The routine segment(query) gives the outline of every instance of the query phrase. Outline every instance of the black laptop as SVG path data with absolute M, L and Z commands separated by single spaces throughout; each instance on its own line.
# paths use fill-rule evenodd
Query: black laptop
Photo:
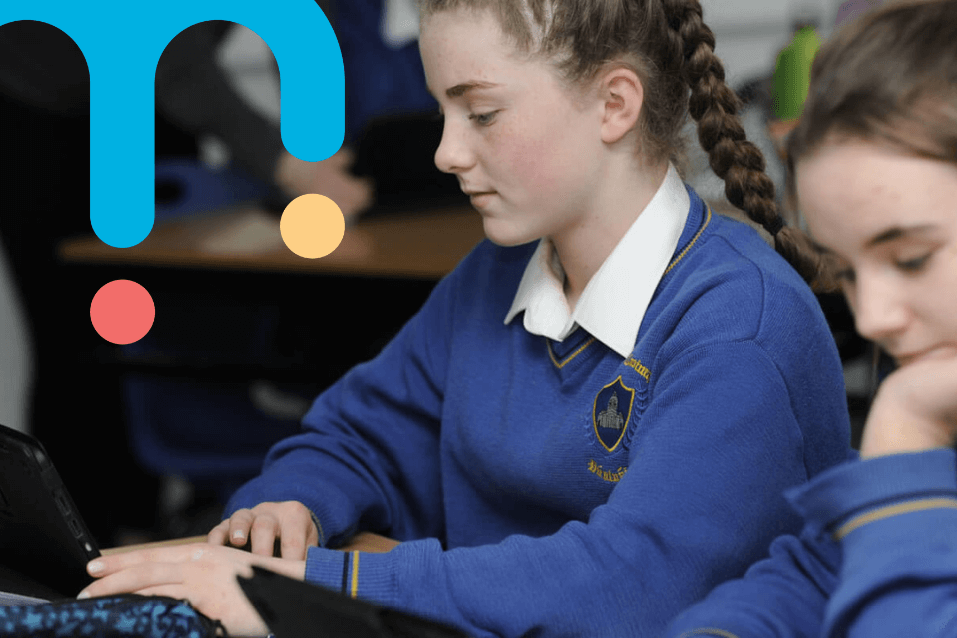
M 33 437 L 0 424 L 0 591 L 48 600 L 74 597 L 93 580 L 85 570 L 86 563 L 100 555 L 98 547 L 42 445 Z
M 237 577 L 240 586 L 271 632 L 278 638 L 469 638 L 466 634 L 453 627 L 369 602 L 351 598 L 346 595 L 253 566 L 254 575 L 250 578 Z
M 0 604 L 23 602 L 4 595 L 14 594 L 44 601 L 72 598 L 93 581 L 85 569 L 87 563 L 101 554 L 42 445 L 33 437 L 0 424 Z M 254 576 L 250 579 L 239 578 L 241 588 L 274 634 L 283 638 L 469 638 L 464 633 L 446 625 L 356 599 L 253 566 Z

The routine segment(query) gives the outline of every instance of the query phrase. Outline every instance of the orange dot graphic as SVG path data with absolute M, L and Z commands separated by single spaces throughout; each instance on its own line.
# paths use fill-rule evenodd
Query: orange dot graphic
M 316 194 L 306 194 L 296 198 L 285 208 L 280 221 L 280 229 L 283 240 L 289 249 L 298 256 L 311 259 L 323 257 L 333 252 L 342 241 L 345 230 L 345 221 L 340 209 L 336 203 L 327 197 Z
M 151 295 L 142 285 L 129 280 L 115 280 L 101 287 L 95 295 L 91 303 L 90 314 L 93 327 L 100 336 L 111 343 L 122 345 L 133 343 L 144 337 L 149 331 L 155 319 L 155 307 Z

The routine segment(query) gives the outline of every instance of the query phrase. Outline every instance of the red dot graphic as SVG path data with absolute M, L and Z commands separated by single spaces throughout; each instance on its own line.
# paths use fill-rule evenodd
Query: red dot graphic
M 90 313 L 93 326 L 97 333 L 106 340 L 116 344 L 123 345 L 136 342 L 148 333 L 154 321 L 155 315 L 155 307 L 152 298 L 146 289 L 138 283 L 128 280 L 115 280 L 101 287 L 95 295 L 91 304 Z

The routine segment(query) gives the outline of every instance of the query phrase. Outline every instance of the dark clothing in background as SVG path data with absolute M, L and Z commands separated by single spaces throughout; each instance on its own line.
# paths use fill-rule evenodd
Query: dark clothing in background
M 224 140 L 230 148 L 233 159 L 263 181 L 271 182 L 277 157 L 283 149 L 279 129 L 250 108 L 232 87 L 216 60 L 216 49 L 235 24 L 223 21 L 208 21 L 189 28 L 177 35 L 164 52 L 156 69 L 157 156 L 180 155 L 184 149 L 195 151 L 195 146 L 185 142 L 199 133 L 211 133 Z M 24 21 L 0 26 L 0 92 L 13 102 L 64 119 L 89 118 L 89 76 L 84 58 L 75 43 L 61 31 L 44 23 Z
M 284 149 L 279 128 L 251 109 L 232 87 L 216 61 L 216 49 L 235 24 L 227 22 L 209 21 L 192 27 L 179 34 L 165 51 L 157 68 L 156 81 L 156 110 L 171 123 L 186 131 L 212 133 L 224 141 L 229 148 L 233 160 L 263 182 L 272 183 L 277 159 Z
M 89 78 L 84 58 L 73 40 L 56 28 L 36 21 L 0 25 L 0 246 L 7 255 L 32 334 L 35 366 L 29 420 L 32 431 L 46 446 L 98 542 L 113 545 L 118 527 L 155 528 L 156 479 L 145 475 L 129 453 L 119 384 L 115 373 L 98 364 L 93 353 L 105 344 L 90 325 L 89 304 L 99 287 L 124 273 L 120 268 L 99 271 L 68 267 L 56 261 L 55 248 L 64 238 L 91 233 L 89 202 Z M 419 116 L 391 121 L 393 116 L 435 111 L 435 101 L 427 94 L 416 42 L 394 51 L 382 44 L 379 32 L 383 0 L 358 0 L 336 6 L 336 30 L 343 51 L 347 96 L 347 143 L 359 143 L 357 173 L 372 176 L 378 185 L 379 203 L 394 207 L 452 195 L 464 203 L 455 177 L 439 173 L 431 160 L 441 134 L 441 123 Z M 156 158 L 197 155 L 196 133 L 211 133 L 226 142 L 235 164 L 269 184 L 283 148 L 279 128 L 251 110 L 230 84 L 216 60 L 216 49 L 234 24 L 217 20 L 192 26 L 174 38 L 162 56 L 156 71 Z M 329 0 L 318 2 L 332 22 Z M 288 196 L 275 198 L 284 206 Z
M 64 238 L 92 232 L 89 207 L 89 74 L 78 46 L 60 30 L 40 22 L 18 22 L 0 26 L 0 243 L 7 257 L 32 336 L 34 352 L 34 380 L 28 418 L 33 434 L 45 444 L 96 539 L 104 545 L 112 544 L 119 526 L 150 528 L 154 522 L 157 480 L 142 473 L 131 457 L 126 442 L 120 394 L 116 376 L 98 366 L 92 353 L 103 343 L 90 323 L 89 305 L 98 288 L 110 280 L 107 274 L 67 267 L 56 260 L 55 248 Z M 235 161 L 260 178 L 271 182 L 274 166 L 282 147 L 278 129 L 249 109 L 230 85 L 214 59 L 218 45 L 233 23 L 207 22 L 187 29 L 173 40 L 159 62 L 156 77 L 156 157 L 197 156 L 196 133 L 215 133 L 230 147 Z
M 397 210 L 416 210 L 423 206 L 468 205 L 455 176 L 439 172 L 434 163 L 434 155 L 442 136 L 442 123 L 438 117 L 438 104 L 427 90 L 417 40 L 395 48 L 382 40 L 380 28 L 384 9 L 384 0 L 352 0 L 337 4 L 334 25 L 342 53 L 346 88 L 346 144 L 356 146 L 356 162 L 352 169 L 356 174 L 372 177 L 376 186 L 376 208 L 371 212 Z
M 383 41 L 380 32 L 384 0 L 350 0 L 337 6 L 335 29 L 342 53 L 346 88 L 346 144 L 355 144 L 370 122 L 378 118 L 413 113 L 438 113 L 438 104 L 427 91 L 417 40 L 394 49 Z

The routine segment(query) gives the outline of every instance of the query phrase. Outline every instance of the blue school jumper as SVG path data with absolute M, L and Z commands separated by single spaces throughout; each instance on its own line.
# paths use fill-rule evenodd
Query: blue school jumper
M 227 514 L 262 502 L 294 500 L 304 503 L 318 518 L 321 547 L 309 549 L 305 578 L 348 594 L 451 623 L 474 636 L 658 636 L 678 612 L 764 555 L 773 537 L 798 530 L 799 519 L 788 507 L 781 493 L 846 458 L 850 432 L 839 356 L 815 297 L 799 277 L 749 226 L 713 214 L 690 188 L 691 208 L 677 249 L 651 300 L 631 355 L 625 359 L 580 329 L 559 344 L 526 332 L 521 321 L 503 323 L 535 244 L 503 249 L 485 240 L 435 289 L 426 303 L 376 359 L 358 366 L 317 398 L 303 422 L 304 431 L 272 448 L 261 475 L 242 488 L 229 503 Z M 363 529 L 406 541 L 385 554 L 345 553 L 331 549 Z
M 668 631 L 668 637 L 707 636 L 727 638 L 924 638 L 957 636 L 957 476 L 954 450 L 940 449 L 926 452 L 894 455 L 861 461 L 853 459 L 816 477 L 810 484 L 794 489 L 787 495 L 807 522 L 799 537 L 787 536 L 774 541 L 770 558 L 751 567 L 745 578 L 722 585 L 700 604 L 681 615 Z

